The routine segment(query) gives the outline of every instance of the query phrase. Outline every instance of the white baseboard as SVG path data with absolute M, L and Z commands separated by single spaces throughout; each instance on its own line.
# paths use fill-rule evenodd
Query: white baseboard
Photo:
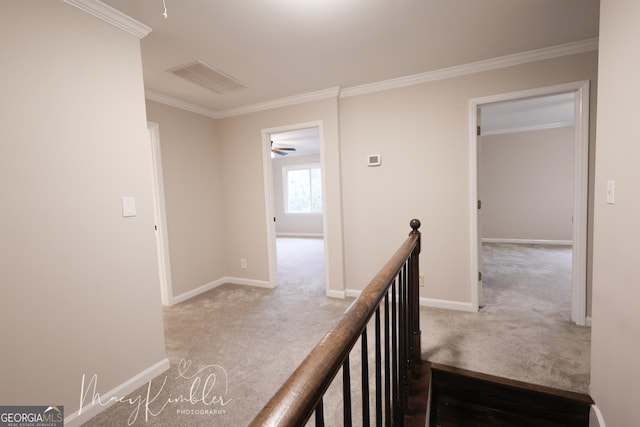
M 421 297 L 419 301 L 420 306 L 427 307 L 440 308 L 458 311 L 472 312 L 476 311 L 471 303 L 466 303 L 455 301 L 435 299 L 431 298 L 427 298 Z
M 333 298 L 344 299 L 346 296 L 346 292 L 344 291 L 327 290 L 326 294 L 328 298 L 329 297 Z
M 190 291 L 181 294 L 172 298 L 171 305 L 174 305 L 185 301 L 201 294 L 221 285 L 227 283 L 224 279 L 226 278 L 222 278 L 215 281 L 208 283 Z
M 589 422 L 589 427 L 606 427 L 602 414 L 595 404 L 591 406 Z
M 242 278 L 234 277 L 223 277 L 223 283 L 229 283 L 239 285 L 258 287 L 272 289 L 276 287 L 271 283 L 272 282 L 259 280 Z
M 68 427 L 73 427 L 80 426 L 106 409 L 114 403 L 117 398 L 123 398 L 170 368 L 170 363 L 168 358 L 166 358 L 146 369 L 108 392 L 100 395 L 100 401 L 108 404 L 103 405 L 96 401 L 89 395 L 87 399 L 92 398 L 90 402 L 64 419 L 64 425 Z
M 185 301 L 217 287 L 223 284 L 227 283 L 266 288 L 274 288 L 270 282 L 251 279 L 232 277 L 225 276 L 219 279 L 201 286 L 197 288 L 174 297 L 171 302 L 171 306 Z
M 472 312 L 476 311 L 471 303 L 465 303 L 461 302 L 428 298 L 421 297 L 419 300 L 419 305 L 425 307 L 429 307 L 440 308 L 459 311 Z M 347 297 L 359 297 L 362 292 L 361 290 L 347 289 L 345 293 Z
M 500 243 L 519 244 L 542 245 L 556 245 L 569 246 L 573 245 L 573 240 L 553 240 L 531 239 L 516 239 L 494 238 L 481 238 L 482 243 Z
M 311 238 L 322 238 L 325 236 L 321 233 L 295 233 L 283 232 L 281 233 L 276 233 L 276 237 L 292 237 Z
M 587 316 L 585 320 L 585 326 L 590 327 L 592 326 L 592 320 L 591 316 Z
M 345 296 L 348 297 L 352 297 L 356 298 L 359 297 L 362 292 L 362 290 L 346 289 L 344 292 Z

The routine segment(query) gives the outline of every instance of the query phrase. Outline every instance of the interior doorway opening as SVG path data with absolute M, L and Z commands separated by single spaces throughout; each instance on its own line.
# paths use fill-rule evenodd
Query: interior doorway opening
M 326 295 L 328 287 L 327 276 L 326 245 L 324 239 L 326 224 L 325 206 L 326 200 L 324 183 L 322 122 L 312 122 L 276 128 L 264 129 L 262 138 L 265 176 L 265 197 L 267 208 L 267 228 L 269 251 L 269 273 L 271 286 L 279 286 L 278 267 L 290 264 L 280 257 L 291 257 L 290 245 L 295 243 L 295 239 L 313 239 L 321 244 L 322 257 L 310 257 L 308 262 L 323 263 L 317 267 L 324 272 L 325 282 L 323 290 Z M 292 239 L 288 243 L 285 239 Z
M 478 276 L 472 278 L 472 302 L 476 309 L 483 305 L 483 241 L 529 244 L 568 245 L 571 249 L 571 320 L 578 325 L 586 325 L 586 272 L 587 216 L 588 154 L 588 81 L 561 85 L 470 100 L 470 147 L 472 160 L 471 169 L 472 217 L 471 221 L 472 235 L 472 271 L 478 271 Z M 558 197 L 551 205 L 557 208 L 550 217 L 548 209 L 543 216 L 536 211 L 537 205 L 528 195 L 522 201 L 522 211 L 515 214 L 514 196 L 504 197 L 503 201 L 488 195 L 486 187 L 481 179 L 490 175 L 484 172 L 482 160 L 485 155 L 485 139 L 500 132 L 491 132 L 491 126 L 483 126 L 491 121 L 485 114 L 493 108 L 504 108 L 512 114 L 525 105 L 546 106 L 541 112 L 557 119 L 550 121 L 549 117 L 543 118 L 543 122 L 532 125 L 520 123 L 503 129 L 523 133 L 544 129 L 566 129 L 555 133 L 566 133 L 570 126 L 569 146 L 564 147 L 564 157 L 572 170 L 570 174 L 561 170 L 564 192 L 560 191 L 558 196 L 543 192 L 540 204 L 547 204 L 545 197 Z M 520 230 L 519 234 L 509 236 L 508 226 L 523 220 L 522 215 L 530 215 L 527 225 L 545 222 L 556 229 L 547 233 L 548 238 L 536 238 L 536 230 Z M 502 211 L 512 212 L 519 217 L 493 217 L 494 224 L 484 220 L 488 203 L 494 208 L 501 203 L 509 203 Z M 540 180 L 550 179 L 542 188 L 553 188 L 554 179 L 547 169 L 539 172 Z M 511 186 L 517 195 L 516 177 L 497 177 L 506 185 L 502 190 Z M 572 116 L 571 120 L 560 116 L 554 103 L 562 103 Z M 526 161 L 532 162 L 534 154 L 528 152 Z M 487 235 L 485 228 L 490 228 L 496 236 Z M 509 163 L 506 168 L 519 169 L 516 165 Z M 510 151 L 516 146 L 502 145 Z M 506 158 L 493 161 L 509 162 Z M 562 219 L 553 219 L 553 215 L 559 215 Z M 515 117 L 509 117 L 512 124 Z M 489 200 L 482 200 L 485 195 Z M 542 147 L 528 147 L 537 149 Z

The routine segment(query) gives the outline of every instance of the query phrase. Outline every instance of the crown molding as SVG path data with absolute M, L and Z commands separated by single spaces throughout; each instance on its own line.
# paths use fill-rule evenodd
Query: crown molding
M 125 31 L 141 39 L 150 33 L 152 29 L 136 20 L 98 0 L 64 0 L 65 2 Z
M 145 89 L 145 98 L 148 100 L 153 101 L 174 107 L 180 109 L 216 119 L 221 117 L 218 112 L 183 101 L 157 92 Z
M 334 87 L 332 88 L 286 97 L 264 102 L 233 108 L 218 111 L 217 114 L 219 118 L 229 117 L 247 114 L 261 111 L 271 109 L 288 106 L 330 98 L 338 98 L 340 94 L 340 87 Z
M 414 85 L 512 66 L 569 55 L 582 53 L 598 49 L 598 37 L 586 40 L 559 45 L 490 59 L 422 73 L 382 81 L 373 83 L 345 88 L 336 87 L 239 107 L 221 110 L 212 110 L 201 107 L 155 92 L 146 90 L 145 95 L 147 99 L 216 119 L 237 116 L 282 107 L 331 98 L 341 98 L 366 94 Z M 64 0 L 68 1 L 80 1 L 78 0 Z
M 581 53 L 598 49 L 598 37 L 585 40 L 513 54 L 475 62 L 417 74 L 341 89 L 340 98 L 366 94 L 440 80 L 486 71 L 502 68 L 569 55 Z
M 288 106 L 330 98 L 338 98 L 341 89 L 337 87 L 302 94 L 289 97 L 281 98 L 275 100 L 222 110 L 213 110 L 198 106 L 166 95 L 150 90 L 145 90 L 145 97 L 146 99 L 198 114 L 217 119 L 242 115 L 265 110 Z

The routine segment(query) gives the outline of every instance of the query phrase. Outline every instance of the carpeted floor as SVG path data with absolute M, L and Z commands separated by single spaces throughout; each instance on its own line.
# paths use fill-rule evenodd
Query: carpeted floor
M 422 310 L 421 318 L 424 359 L 527 382 L 583 393 L 588 393 L 590 365 L 590 328 L 577 326 L 570 321 L 571 309 L 571 249 L 566 247 L 501 244 L 485 244 L 483 248 L 484 258 L 484 270 L 483 275 L 485 306 L 479 313 L 465 313 L 434 309 Z
M 226 284 L 178 305 L 164 309 L 165 333 L 171 369 L 128 397 L 132 402 L 118 402 L 84 425 L 91 426 L 151 425 L 156 426 L 246 426 L 352 301 L 325 298 L 323 247 L 321 239 L 278 239 L 279 287 L 273 290 Z M 429 308 L 421 310 L 423 358 L 464 368 L 574 391 L 586 392 L 589 380 L 590 329 L 571 325 L 565 299 L 561 276 L 566 275 L 567 253 L 560 248 L 520 247 L 509 245 L 494 245 L 485 248 L 485 307 L 478 313 L 463 313 Z M 329 416 L 340 409 L 328 399 L 324 410 Z M 147 412 L 144 402 L 148 393 L 150 404 Z M 550 259 L 556 264 L 543 264 Z

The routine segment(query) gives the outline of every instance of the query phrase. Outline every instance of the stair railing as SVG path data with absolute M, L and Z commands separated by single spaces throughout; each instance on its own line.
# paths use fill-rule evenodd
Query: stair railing
M 361 341 L 362 426 L 371 425 L 370 384 L 367 327 L 373 317 L 375 336 L 375 392 L 374 419 L 377 426 L 402 426 L 408 412 L 410 381 L 420 361 L 419 283 L 420 221 L 415 219 L 410 222 L 412 231 L 402 245 L 341 317 L 335 325 L 322 339 L 252 421 L 250 427 L 266 426 L 293 427 L 304 426 L 315 412 L 315 426 L 324 426 L 323 396 L 342 367 L 343 420 L 344 426 L 352 426 L 352 416 L 350 355 L 357 341 Z

